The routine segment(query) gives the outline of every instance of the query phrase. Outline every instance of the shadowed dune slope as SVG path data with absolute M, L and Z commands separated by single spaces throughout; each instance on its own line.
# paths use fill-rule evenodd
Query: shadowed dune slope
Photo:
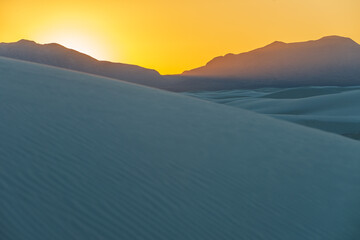
M 246 109 L 260 113 L 267 114 L 277 118 L 286 120 L 319 129 L 344 135 L 356 139 L 360 140 L 360 106 L 357 104 L 360 100 L 360 87 L 340 87 L 328 86 L 326 87 L 311 87 L 289 88 L 283 88 L 279 89 L 275 88 L 246 90 L 218 91 L 201 92 L 185 93 L 188 95 L 194 96 L 202 99 L 224 104 L 230 106 Z
M 359 224 L 360 220 L 359 202 L 360 198 L 360 142 L 285 122 L 247 111 L 171 93 L 118 81 L 41 65 L 0 58 L 0 166 L 0 235 L 2 239 L 13 240 L 115 239 L 130 240 L 144 239 L 155 240 L 183 239 L 192 240 L 244 239 L 259 240 L 321 240 L 348 240 L 360 238 Z

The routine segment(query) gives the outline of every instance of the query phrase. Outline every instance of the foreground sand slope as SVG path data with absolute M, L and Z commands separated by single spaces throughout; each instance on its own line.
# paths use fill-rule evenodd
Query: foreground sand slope
M 98 77 L 35 64 L 0 58 L 0 190 L 0 237 L 7 240 L 120 239 L 125 240 L 148 239 L 160 240 L 179 239 L 228 239 L 302 240 L 307 239 L 360 239 L 359 225 L 360 219 L 360 160 L 360 144 L 356 141 L 278 120 L 247 111 L 204 101 L 185 96 Z

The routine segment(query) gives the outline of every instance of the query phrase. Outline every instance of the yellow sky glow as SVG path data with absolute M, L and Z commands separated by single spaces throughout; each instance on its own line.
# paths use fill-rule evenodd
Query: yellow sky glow
M 95 0 L 91 1 L 79 0 L 48 1 L 42 0 L 12 0 L 0 2 L 0 42 L 10 42 L 27 39 L 42 43 L 56 42 L 65 46 L 85 53 L 99 59 L 134 64 L 158 70 L 161 74 L 174 74 L 203 65 L 214 57 L 228 53 L 238 53 L 266 45 L 276 40 L 288 42 L 301 41 L 319 38 L 328 35 L 338 35 L 350 37 L 360 44 L 360 0 L 197 0 L 170 1 L 166 0 Z

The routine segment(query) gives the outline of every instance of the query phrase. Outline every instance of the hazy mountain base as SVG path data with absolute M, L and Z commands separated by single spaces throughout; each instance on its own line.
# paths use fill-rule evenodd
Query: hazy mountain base
M 184 94 L 235 107 L 242 108 L 262 113 L 281 119 L 293 122 L 310 127 L 339 134 L 355 139 L 360 140 L 360 105 L 356 104 L 360 101 L 360 87 L 340 87 L 329 86 L 325 87 L 311 87 L 289 88 L 265 88 L 250 90 L 212 91 L 186 93 Z
M 251 112 L 163 91 L 51 67 L 0 58 L 0 207 L 0 239 L 13 240 L 144 240 L 217 240 L 221 239 L 232 240 L 351 240 L 360 238 L 359 222 L 360 178 L 360 143 L 340 136 L 304 127 Z

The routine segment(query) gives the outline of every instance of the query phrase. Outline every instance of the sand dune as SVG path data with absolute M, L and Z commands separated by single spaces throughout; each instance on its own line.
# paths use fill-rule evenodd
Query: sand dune
M 245 90 L 219 91 L 189 93 L 189 95 L 197 97 L 215 102 L 246 109 L 270 115 L 277 118 L 294 122 L 311 127 L 344 135 L 356 139 L 360 139 L 360 107 L 357 103 L 360 99 L 360 87 L 303 87 L 299 88 L 269 89 Z
M 205 240 L 231 239 L 270 240 L 333 240 L 337 239 L 348 240 L 360 238 L 360 210 L 359 206 L 360 194 L 360 143 L 344 137 L 304 127 L 251 112 L 180 95 L 118 81 L 41 65 L 0 58 L 0 166 L 0 235 L 2 239 L 13 240 L 115 239 L 128 240 L 146 239 L 161 240 L 178 239 Z

